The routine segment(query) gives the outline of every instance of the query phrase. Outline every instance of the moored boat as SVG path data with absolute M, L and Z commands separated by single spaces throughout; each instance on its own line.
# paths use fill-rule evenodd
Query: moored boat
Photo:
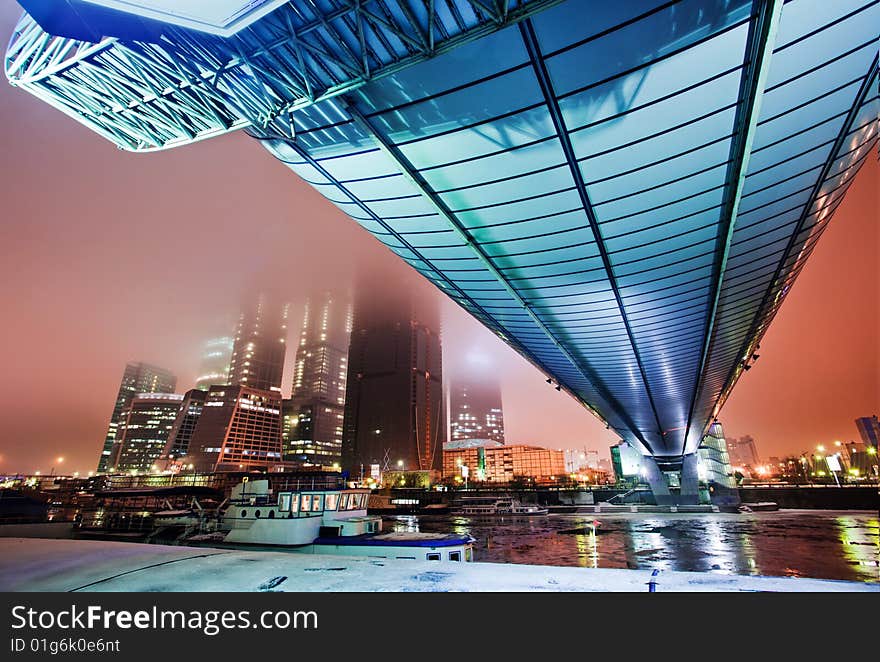
M 472 516 L 540 516 L 548 514 L 548 508 L 532 504 L 524 504 L 510 497 L 470 497 L 460 501 L 457 508 L 451 512 L 455 515 Z
M 287 548 L 293 551 L 316 553 L 434 561 L 471 561 L 474 539 L 467 535 L 408 532 L 382 533 L 382 517 L 366 514 L 370 490 L 359 488 L 305 489 L 273 493 L 267 479 L 245 481 L 233 488 L 227 507 L 220 520 L 219 529 L 227 532 L 222 543 Z

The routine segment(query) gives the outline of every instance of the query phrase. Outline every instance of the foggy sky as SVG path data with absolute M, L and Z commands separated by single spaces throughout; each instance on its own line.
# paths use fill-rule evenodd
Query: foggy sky
M 305 296 L 316 286 L 347 287 L 356 265 L 403 263 L 242 132 L 163 152 L 141 155 L 127 153 L 28 94 L 10 87 L 0 80 L 0 146 L 3 162 L 0 186 L 0 236 L 3 378 L 0 382 L 0 471 L 48 471 L 58 455 L 66 458 L 59 470 L 84 472 L 95 469 L 125 362 L 142 360 L 173 370 L 178 376 L 178 392 L 193 387 L 203 341 L 230 332 L 244 288 L 255 281 L 269 280 L 288 292 L 291 302 L 290 337 L 283 391 L 288 395 Z M 869 159 L 763 341 L 757 365 L 743 376 L 720 417 L 728 436 L 754 435 L 762 457 L 800 451 L 831 440 L 858 438 L 853 418 L 880 412 L 880 369 L 878 331 L 878 164 Z M 471 367 L 497 372 L 501 377 L 507 442 L 531 443 L 557 448 L 593 448 L 603 456 L 617 437 L 563 393 L 546 384 L 541 374 L 439 292 L 443 313 L 444 381 Z M 20 9 L 12 0 L 0 0 L 0 44 L 7 42 Z

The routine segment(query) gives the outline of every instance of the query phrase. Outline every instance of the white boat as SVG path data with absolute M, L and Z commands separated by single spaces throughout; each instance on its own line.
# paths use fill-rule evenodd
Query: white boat
M 269 546 L 280 546 L 307 553 L 350 555 L 430 561 L 471 561 L 474 539 L 467 535 L 408 532 L 382 533 L 382 517 L 367 515 L 367 507 L 370 490 L 361 488 L 319 489 L 303 489 L 295 491 L 282 491 L 274 495 L 267 480 L 243 481 L 233 488 L 228 505 L 222 516 L 219 529 L 227 531 L 223 543 Z
M 524 504 L 511 497 L 471 497 L 462 500 L 452 514 L 470 516 L 539 516 L 548 514 L 548 509 L 534 504 Z

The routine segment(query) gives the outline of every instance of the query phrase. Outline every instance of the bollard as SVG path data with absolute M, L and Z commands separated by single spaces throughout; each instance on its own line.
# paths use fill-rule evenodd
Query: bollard
M 652 573 L 650 581 L 648 583 L 649 588 L 649 592 L 656 592 L 656 586 L 657 582 L 654 578 L 660 573 L 659 569 L 655 569 Z

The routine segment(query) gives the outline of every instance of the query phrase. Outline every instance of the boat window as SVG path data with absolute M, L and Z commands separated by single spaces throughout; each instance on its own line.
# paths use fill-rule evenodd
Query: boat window
M 466 562 L 468 562 L 472 561 L 472 549 L 468 547 L 465 551 L 465 558 Z
M 352 494 L 350 498 L 349 509 L 356 510 L 362 508 L 361 503 L 363 495 L 361 494 Z
M 301 512 L 310 512 L 311 508 L 312 495 L 305 494 L 301 496 Z
M 270 510 L 268 514 L 268 517 L 271 519 L 275 517 L 275 513 L 274 510 Z
M 322 495 L 314 495 L 312 502 L 312 512 L 322 511 Z
M 291 497 L 291 505 L 290 509 L 291 513 L 295 513 L 299 512 L 299 500 L 296 494 L 292 494 Z
M 426 557 L 428 561 L 440 561 L 441 559 L 441 554 L 439 553 L 427 553 Z
M 255 516 L 256 518 L 260 518 L 261 514 L 261 512 L 260 510 L 256 510 L 255 512 Z
M 341 497 L 339 506 L 339 510 L 344 510 L 348 509 L 349 498 L 349 494 L 342 494 Z
M 279 500 L 278 504 L 279 508 L 282 512 L 289 512 L 291 505 L 291 493 L 280 493 L 279 496 Z
M 398 558 L 396 559 L 412 560 L 416 560 L 414 556 L 400 556 L 395 558 Z
M 335 511 L 337 508 L 339 494 L 327 494 L 325 498 L 325 510 L 330 511 Z
M 240 517 L 245 518 L 247 517 L 247 510 L 244 510 L 244 509 L 240 511 Z
M 461 552 L 459 551 L 449 552 L 449 560 L 452 561 L 460 562 L 461 560 Z

